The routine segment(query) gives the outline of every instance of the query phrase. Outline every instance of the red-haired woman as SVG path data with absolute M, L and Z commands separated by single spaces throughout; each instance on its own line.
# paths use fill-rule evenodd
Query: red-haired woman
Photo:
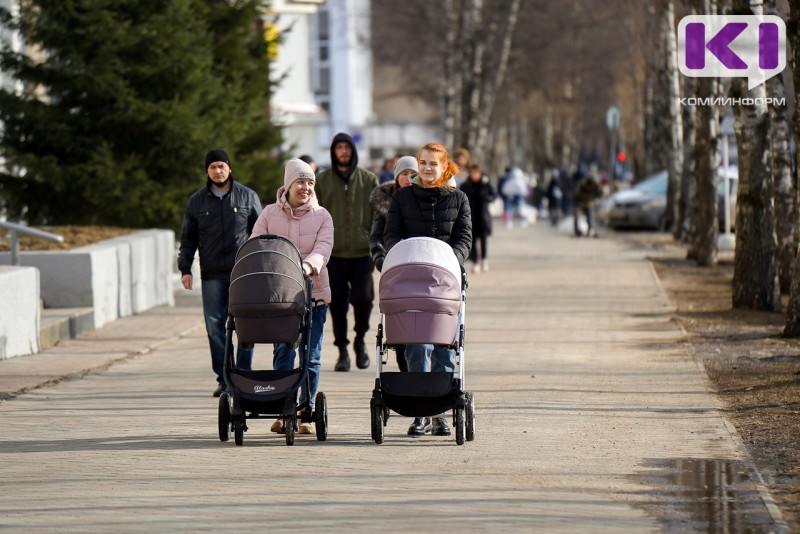
M 470 207 L 467 196 L 452 183 L 451 178 L 460 170 L 452 160 L 445 146 L 438 143 L 428 143 L 417 152 L 418 176 L 413 178 L 411 186 L 399 189 L 395 192 L 388 214 L 384 236 L 385 246 L 390 249 L 401 240 L 414 237 L 432 237 L 447 242 L 452 248 L 461 266 L 469 255 L 472 244 L 472 225 Z M 405 353 L 409 372 L 454 372 L 454 351 L 428 344 L 406 345 Z M 432 429 L 433 435 L 450 435 L 450 430 L 443 417 L 436 417 L 432 422 L 425 418 L 416 418 L 407 434 L 414 436 L 421 435 Z

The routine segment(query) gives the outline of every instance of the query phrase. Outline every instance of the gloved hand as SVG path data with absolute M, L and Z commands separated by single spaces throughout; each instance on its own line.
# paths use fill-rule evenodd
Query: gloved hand
M 380 255 L 376 257 L 374 261 L 375 267 L 379 273 L 380 271 L 381 273 L 385 257 L 385 255 Z

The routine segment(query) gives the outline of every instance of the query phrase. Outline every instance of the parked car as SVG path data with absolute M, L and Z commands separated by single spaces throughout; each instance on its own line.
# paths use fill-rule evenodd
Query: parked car
M 655 229 L 659 230 L 664 229 L 667 191 L 667 171 L 665 170 L 654 174 L 639 182 L 629 189 L 617 192 L 607 198 L 601 209 L 601 219 L 610 227 L 615 229 L 630 228 Z
M 666 225 L 667 170 L 656 173 L 639 182 L 629 189 L 615 193 L 606 199 L 601 208 L 600 215 L 600 220 L 613 229 L 645 229 L 664 230 Z M 736 198 L 738 182 L 738 168 L 732 165 L 729 169 L 730 183 L 730 203 L 729 208 L 731 229 L 735 228 Z M 724 194 L 724 172 L 721 167 L 718 172 L 717 193 L 719 229 L 724 232 L 724 208 L 723 204 Z

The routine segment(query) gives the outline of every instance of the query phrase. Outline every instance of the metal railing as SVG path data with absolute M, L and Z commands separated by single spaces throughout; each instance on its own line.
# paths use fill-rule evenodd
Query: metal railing
M 63 236 L 40 230 L 23 225 L 15 223 L 0 221 L 0 228 L 4 228 L 10 230 L 11 236 L 11 265 L 19 265 L 19 233 L 25 234 L 40 238 L 62 243 L 64 240 Z

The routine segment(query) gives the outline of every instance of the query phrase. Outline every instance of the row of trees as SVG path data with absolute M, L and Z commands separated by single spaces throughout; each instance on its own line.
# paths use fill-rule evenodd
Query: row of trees
M 553 167 L 575 168 L 579 161 L 594 160 L 605 166 L 609 152 L 604 110 L 612 104 L 622 109 L 621 139 L 638 177 L 668 168 L 668 197 L 666 223 L 676 239 L 690 244 L 690 256 L 703 266 L 715 265 L 718 251 L 717 182 L 720 163 L 720 124 L 730 110 L 711 105 L 679 106 L 679 97 L 773 97 L 795 103 L 794 136 L 800 145 L 800 99 L 793 96 L 800 84 L 800 0 L 789 1 L 789 12 L 778 13 L 774 0 L 663 0 L 644 3 L 624 0 L 563 2 L 499 0 L 410 0 L 401 5 L 384 0 L 373 3 L 375 35 L 408 36 L 399 48 L 393 40 L 374 42 L 375 60 L 400 65 L 409 78 L 399 81 L 400 89 L 438 106 L 449 146 L 467 146 L 479 161 L 496 170 L 509 162 L 531 166 L 543 176 Z M 781 293 L 790 295 L 785 335 L 800 336 L 800 262 L 798 258 L 798 192 L 789 149 L 791 132 L 790 110 L 784 105 L 735 105 L 733 112 L 739 171 L 736 221 L 736 254 L 732 306 L 775 311 L 781 307 Z M 788 19 L 787 32 L 794 56 L 789 60 L 796 83 L 781 74 L 748 92 L 745 79 L 689 78 L 678 73 L 676 25 L 687 14 L 778 14 Z
M 732 105 L 739 174 L 735 219 L 736 239 L 732 300 L 733 307 L 770 311 L 782 309 L 781 294 L 789 294 L 789 300 L 784 335 L 800 337 L 800 258 L 798 254 L 798 233 L 800 229 L 796 175 L 790 152 L 790 114 L 786 105 L 764 103 L 767 96 L 780 103 L 787 95 L 783 73 L 748 91 L 746 79 L 689 78 L 679 75 L 677 66 L 676 29 L 678 18 L 689 14 L 780 15 L 774 0 L 757 1 L 743 0 L 687 0 L 681 2 L 666 0 L 657 4 L 658 20 L 662 21 L 658 47 L 648 63 L 647 84 L 656 89 L 651 93 L 659 96 L 648 103 L 656 114 L 666 119 L 660 130 L 650 137 L 646 146 L 653 159 L 665 153 L 669 179 L 667 218 L 675 238 L 690 244 L 690 256 L 703 266 L 714 265 L 717 259 L 717 170 L 720 164 L 720 122 L 729 109 L 710 105 L 677 107 L 678 97 L 750 97 L 752 104 Z M 791 65 L 794 76 L 794 88 L 800 87 L 798 24 L 800 20 L 800 1 L 790 1 L 787 30 L 792 47 Z M 789 100 L 795 103 L 795 140 L 800 141 L 797 95 L 789 94 Z
M 541 174 L 554 167 L 574 168 L 580 159 L 607 162 L 609 150 L 605 119 L 606 109 L 613 104 L 623 109 L 620 142 L 637 168 L 645 164 L 641 126 L 645 119 L 642 105 L 647 46 L 637 43 L 649 43 L 646 22 L 652 17 L 648 3 L 623 0 L 558 2 L 547 0 L 409 0 L 402 3 L 374 0 L 372 6 L 374 63 L 397 65 L 403 74 L 395 90 L 422 99 L 439 111 L 448 147 L 467 147 L 477 160 L 490 169 L 500 169 L 510 162 Z
M 259 0 L 25 0 L 16 16 L 4 9 L 0 14 L 4 26 L 18 30 L 27 46 L 23 54 L 5 48 L 0 56 L 0 68 L 17 80 L 16 87 L 0 89 L 0 149 L 4 161 L 0 171 L 0 207 L 12 218 L 23 218 L 33 224 L 100 224 L 140 227 L 155 226 L 175 228 L 179 226 L 187 195 L 203 183 L 205 152 L 211 148 L 225 148 L 232 157 L 234 176 L 259 190 L 270 190 L 278 181 L 280 132 L 269 120 L 268 102 L 271 86 L 265 40 L 259 24 Z

